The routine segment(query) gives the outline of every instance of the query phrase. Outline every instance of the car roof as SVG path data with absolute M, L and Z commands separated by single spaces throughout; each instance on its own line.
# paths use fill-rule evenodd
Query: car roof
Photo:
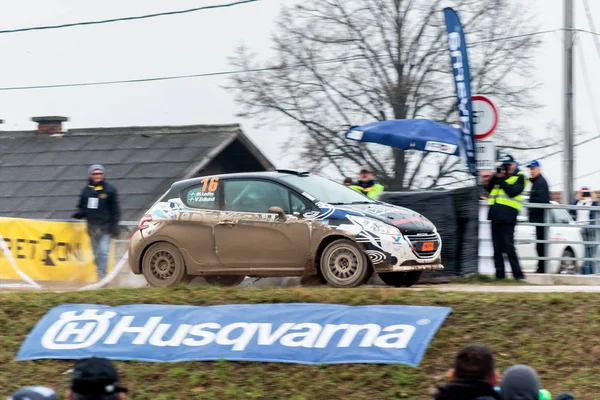
M 236 173 L 224 174 L 208 175 L 184 180 L 178 181 L 172 184 L 171 189 L 180 190 L 187 187 L 202 183 L 202 180 L 208 177 L 223 179 L 233 179 L 256 178 L 275 180 L 284 176 L 292 175 L 303 176 L 311 176 L 310 172 L 282 169 L 274 171 L 266 171 L 252 172 Z

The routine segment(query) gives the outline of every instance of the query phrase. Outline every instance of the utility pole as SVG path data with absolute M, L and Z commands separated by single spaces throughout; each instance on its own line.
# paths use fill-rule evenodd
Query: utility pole
M 562 203 L 569 204 L 573 200 L 574 190 L 574 142 L 573 138 L 574 134 L 573 93 L 573 50 L 574 40 L 573 25 L 574 13 L 572 0 L 564 0 L 564 32 L 565 36 L 564 45 L 564 107 L 564 165 L 563 190 Z

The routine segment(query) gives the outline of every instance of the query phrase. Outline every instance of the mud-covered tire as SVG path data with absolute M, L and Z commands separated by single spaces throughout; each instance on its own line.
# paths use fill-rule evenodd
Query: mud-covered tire
M 413 271 L 409 272 L 396 272 L 380 273 L 379 276 L 383 282 L 390 286 L 399 287 L 408 287 L 412 286 L 418 282 L 422 275 L 423 271 Z
M 230 287 L 238 286 L 245 278 L 245 276 L 227 275 L 220 275 L 216 276 L 205 276 L 204 278 L 208 284 L 213 286 Z
M 360 286 L 368 281 L 372 274 L 373 270 L 365 254 L 362 250 L 355 242 L 345 239 L 340 239 L 333 242 L 326 247 L 323 252 L 320 259 L 320 268 L 324 279 L 332 286 L 338 288 L 348 288 Z
M 175 287 L 181 284 L 187 284 L 193 279 L 187 273 L 185 263 L 181 252 L 172 244 L 165 242 L 160 242 L 152 245 L 145 251 L 142 263 L 142 271 L 145 278 L 149 285 L 153 287 Z

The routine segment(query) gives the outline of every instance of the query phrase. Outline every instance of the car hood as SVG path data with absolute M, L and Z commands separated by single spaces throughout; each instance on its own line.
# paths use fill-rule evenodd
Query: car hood
M 403 207 L 395 206 L 383 203 L 374 203 L 372 204 L 351 205 L 352 209 L 359 211 L 369 217 L 374 218 L 393 225 L 400 229 L 402 234 L 432 233 L 435 229 L 434 224 L 422 215 L 412 210 Z

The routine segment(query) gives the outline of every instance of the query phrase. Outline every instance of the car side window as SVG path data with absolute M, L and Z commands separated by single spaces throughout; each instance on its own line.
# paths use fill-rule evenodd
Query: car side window
M 293 214 L 295 212 L 302 213 L 307 210 L 307 206 L 305 202 L 300 197 L 293 193 L 290 193 L 291 201 L 291 209 Z
M 563 210 L 554 209 L 551 214 L 552 218 L 552 223 L 561 223 L 566 224 L 570 223 L 570 219 L 569 215 L 567 211 Z
M 257 180 L 229 180 L 224 182 L 224 192 L 225 210 L 232 211 L 262 213 L 267 213 L 271 207 L 281 207 L 286 214 L 291 214 L 290 200 L 289 191 L 284 187 L 269 181 Z
M 188 207 L 199 209 L 207 209 L 214 210 L 219 208 L 220 185 L 219 178 L 212 178 L 204 178 L 199 184 L 184 190 L 181 195 L 181 199 Z

